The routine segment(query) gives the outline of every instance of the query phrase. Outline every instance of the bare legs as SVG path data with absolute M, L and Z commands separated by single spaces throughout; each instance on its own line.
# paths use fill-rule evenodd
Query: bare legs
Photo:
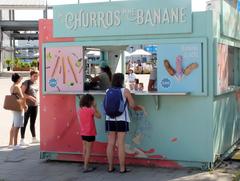
M 107 153 L 108 162 L 109 166 L 108 171 L 112 171 L 113 169 L 113 150 L 116 143 L 116 137 L 117 133 L 115 132 L 109 132 L 108 134 L 108 138 Z
M 18 136 L 19 128 L 18 127 L 14 127 L 13 124 L 10 130 L 10 131 L 9 145 L 15 145 L 13 146 L 17 145 Z
M 18 136 L 19 128 L 17 127 L 13 127 L 13 135 L 14 145 L 17 145 Z
M 118 154 L 120 167 L 120 172 L 124 172 L 125 170 L 125 137 L 126 133 L 124 132 L 118 132 L 117 135 L 118 150 Z
M 13 124 L 10 130 L 10 135 L 9 142 L 9 146 L 12 145 L 13 145 Z
M 92 143 L 94 142 L 91 142 L 83 141 L 83 149 L 84 163 L 84 169 L 88 169 L 89 158 L 90 158 L 92 147 Z
M 108 137 L 107 154 L 108 162 L 109 166 L 108 171 L 114 170 L 113 169 L 113 150 L 116 143 L 116 139 L 117 139 L 118 149 L 118 155 L 120 167 L 120 172 L 126 171 L 125 170 L 125 137 L 126 133 L 124 132 L 109 132 Z

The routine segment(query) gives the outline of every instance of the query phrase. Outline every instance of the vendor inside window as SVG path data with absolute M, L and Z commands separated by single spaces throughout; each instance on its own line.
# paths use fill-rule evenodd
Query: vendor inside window
M 100 68 L 100 72 L 98 76 L 92 77 L 90 74 L 87 78 L 89 79 L 89 83 L 86 83 L 85 85 L 85 89 L 88 90 L 105 90 L 109 88 L 110 88 L 111 84 L 112 74 L 112 72 L 109 66 L 106 62 L 101 62 L 99 66 Z

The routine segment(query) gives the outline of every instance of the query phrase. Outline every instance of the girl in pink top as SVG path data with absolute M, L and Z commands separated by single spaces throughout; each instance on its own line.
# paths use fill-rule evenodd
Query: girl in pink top
M 90 172 L 96 169 L 96 167 L 89 167 L 88 165 L 91 153 L 92 146 L 95 140 L 96 132 L 96 128 L 94 120 L 94 116 L 95 117 L 99 119 L 101 118 L 101 115 L 97 108 L 97 106 L 93 96 L 89 94 L 88 94 L 81 96 L 79 113 L 80 121 L 80 128 L 82 140 L 83 147 L 84 167 L 83 173 Z

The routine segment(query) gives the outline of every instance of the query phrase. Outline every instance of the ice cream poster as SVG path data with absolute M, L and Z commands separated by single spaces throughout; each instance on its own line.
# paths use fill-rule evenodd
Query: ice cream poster
M 157 58 L 158 56 L 158 71 L 157 75 L 158 91 L 161 92 L 173 93 L 180 92 L 187 92 L 192 93 L 199 94 L 203 92 L 202 57 L 202 43 L 194 43 L 176 44 L 160 44 L 158 47 Z
M 47 93 L 68 92 L 74 92 L 78 93 L 83 91 L 83 51 L 82 47 L 78 46 L 73 46 L 69 47 L 50 47 L 45 49 L 45 90 Z

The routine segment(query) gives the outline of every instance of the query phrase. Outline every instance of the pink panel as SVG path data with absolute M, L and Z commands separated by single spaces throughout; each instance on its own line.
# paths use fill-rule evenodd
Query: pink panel
M 70 95 L 49 95 L 43 96 L 41 91 L 40 98 L 41 105 L 40 108 L 40 135 L 41 139 L 40 148 L 41 151 L 71 152 L 79 152 L 81 149 L 81 142 L 79 134 L 79 126 L 76 114 L 75 95 L 68 96 Z M 52 30 L 53 28 L 52 24 L 52 20 L 39 20 L 39 34 L 40 60 L 42 59 L 42 44 L 49 42 L 71 42 L 75 40 L 72 38 L 54 38 L 52 34 Z M 40 77 L 42 77 L 42 62 L 40 61 L 40 73 Z M 42 88 L 42 78 L 40 80 L 40 85 Z

